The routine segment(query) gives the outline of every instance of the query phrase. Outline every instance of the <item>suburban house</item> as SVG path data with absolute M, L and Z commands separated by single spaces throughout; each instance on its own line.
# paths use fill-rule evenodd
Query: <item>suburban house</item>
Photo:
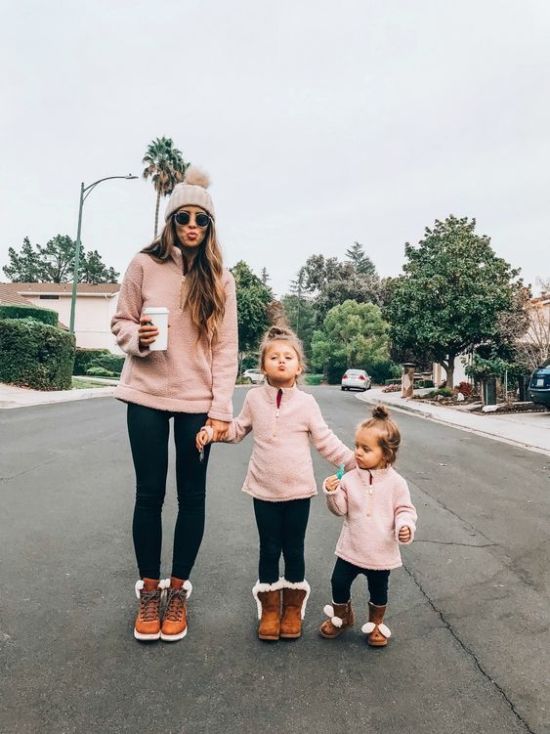
M 529 326 L 522 340 L 533 367 L 539 366 L 550 359 L 550 293 L 544 292 L 540 296 L 531 298 L 527 304 L 526 308 L 529 318 Z
M 77 346 L 85 348 L 99 348 L 108 349 L 117 355 L 121 353 L 110 330 L 110 321 L 116 310 L 120 288 L 120 284 L 78 284 L 75 317 L 75 333 Z M 72 283 L 0 283 L 0 304 L 30 305 L 55 310 L 59 316 L 60 325 L 68 328 L 70 318 Z

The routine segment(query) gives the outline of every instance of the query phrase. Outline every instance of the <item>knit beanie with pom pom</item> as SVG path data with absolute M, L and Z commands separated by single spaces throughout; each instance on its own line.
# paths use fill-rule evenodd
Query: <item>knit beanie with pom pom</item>
M 207 190 L 210 182 L 208 175 L 196 167 L 191 166 L 186 171 L 183 182 L 177 184 L 174 188 L 167 205 L 165 213 L 165 221 L 167 221 L 172 214 L 183 206 L 190 205 L 198 206 L 202 208 L 215 218 L 215 214 L 213 202 Z

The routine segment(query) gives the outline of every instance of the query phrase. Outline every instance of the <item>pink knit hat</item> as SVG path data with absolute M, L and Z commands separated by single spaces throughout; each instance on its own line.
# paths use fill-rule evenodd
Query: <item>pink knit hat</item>
M 211 197 L 207 190 L 210 183 L 208 175 L 198 168 L 191 166 L 186 171 L 183 182 L 179 183 L 175 186 L 166 206 L 165 217 L 165 221 L 168 221 L 169 217 L 182 206 L 189 205 L 199 206 L 209 213 L 215 219 L 215 214 L 213 202 Z

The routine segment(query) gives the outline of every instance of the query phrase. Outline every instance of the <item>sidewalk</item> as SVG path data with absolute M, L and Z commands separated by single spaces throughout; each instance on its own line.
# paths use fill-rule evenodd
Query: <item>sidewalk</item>
M 116 386 L 111 385 L 105 387 L 76 389 L 61 391 L 42 391 L 18 387 L 0 383 L 0 409 L 9 409 L 27 407 L 80 400 L 101 397 L 107 397 L 112 395 Z
M 371 404 L 384 403 L 392 409 L 415 414 L 420 417 L 447 425 L 479 435 L 550 455 L 550 412 L 503 414 L 474 414 L 409 399 L 402 399 L 399 393 L 383 393 L 381 388 L 376 388 L 357 395 L 359 399 Z

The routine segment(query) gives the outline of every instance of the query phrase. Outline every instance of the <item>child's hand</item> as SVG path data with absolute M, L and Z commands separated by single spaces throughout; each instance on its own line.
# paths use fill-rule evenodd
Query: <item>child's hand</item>
M 203 451 L 205 446 L 210 443 L 213 437 L 213 431 L 210 426 L 205 426 L 197 433 L 196 438 L 196 447 L 199 452 Z
M 327 491 L 332 492 L 337 490 L 339 486 L 340 482 L 339 478 L 335 475 L 331 475 L 325 479 L 324 484 Z
M 411 538 L 411 531 L 409 527 L 407 526 L 403 526 L 399 531 L 398 535 L 399 541 L 403 543 L 407 543 Z

